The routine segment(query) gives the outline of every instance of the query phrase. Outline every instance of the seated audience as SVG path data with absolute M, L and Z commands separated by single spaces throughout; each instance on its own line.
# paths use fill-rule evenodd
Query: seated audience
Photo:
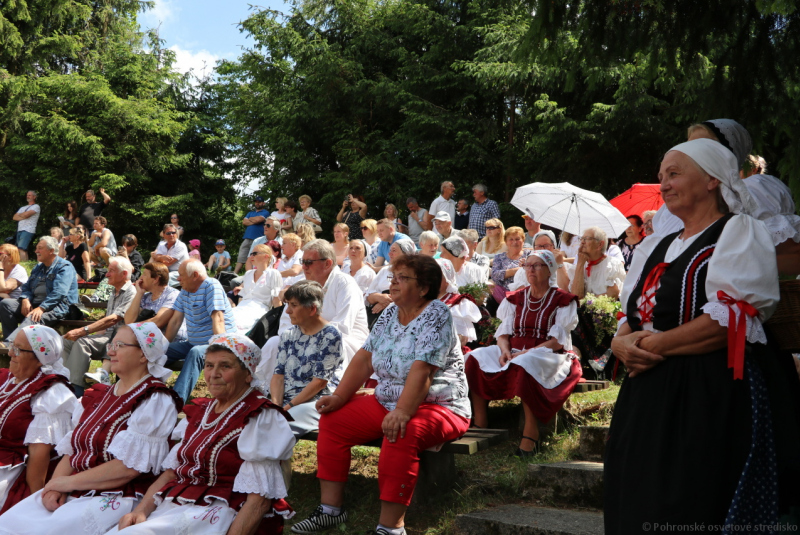
M 395 264 L 391 292 L 393 304 L 381 317 L 366 342 L 353 358 L 333 395 L 321 397 L 315 405 L 321 414 L 318 444 L 318 476 L 321 487 L 321 505 L 306 519 L 294 525 L 292 531 L 296 533 L 312 533 L 346 522 L 347 514 L 343 507 L 344 491 L 350 469 L 351 446 L 378 439 L 383 439 L 378 468 L 381 510 L 377 533 L 403 533 L 405 512 L 411 501 L 418 475 L 420 452 L 461 436 L 468 430 L 470 413 L 463 359 L 450 312 L 445 304 L 437 299 L 443 272 L 431 257 L 414 255 L 401 257 Z M 373 395 L 355 396 L 357 391 L 374 372 L 379 378 Z
M 537 251 L 542 251 L 546 250 L 552 253 L 556 259 L 557 271 L 551 278 L 551 284 L 554 288 L 558 286 L 557 275 L 559 271 L 565 274 L 566 272 L 563 264 L 565 260 L 565 253 L 555 247 L 557 242 L 553 232 L 548 230 L 542 230 L 534 236 L 533 243 L 533 249 Z M 509 285 L 509 291 L 513 291 L 525 287 L 529 285 L 526 270 L 518 270 L 515 274 L 513 282 Z
M 370 284 L 366 292 L 366 301 L 368 309 L 368 317 L 370 326 L 376 321 L 378 316 L 393 302 L 389 291 L 391 286 L 392 272 L 392 264 L 401 257 L 415 254 L 416 248 L 410 239 L 402 239 L 392 244 L 389 251 L 389 264 L 381 268 L 381 269 Z
M 51 478 L 42 489 L 20 502 L 0 517 L 0 531 L 22 535 L 65 533 L 105 533 L 115 527 L 123 516 L 132 510 L 157 474 L 169 451 L 169 439 L 182 404 L 161 380 L 170 374 L 163 366 L 167 344 L 160 332 L 153 324 L 143 323 L 122 327 L 108 346 L 108 353 L 112 358 L 112 369 L 119 379 L 113 387 L 98 385 L 86 391 L 72 416 L 73 429 L 57 444 L 56 451 L 62 457 Z
M 230 255 L 226 250 L 226 244 L 224 240 L 220 239 L 216 241 L 215 246 L 216 252 L 211 255 L 206 265 L 207 271 L 217 273 L 225 271 L 231 271 L 231 259 Z
M 271 213 L 271 216 L 277 220 L 280 225 L 280 230 L 292 228 L 292 222 L 290 217 L 287 213 L 285 209 L 285 203 L 289 200 L 285 197 L 277 197 L 275 201 L 275 206 L 276 210 Z
M 321 285 L 314 281 L 300 281 L 285 292 L 286 312 L 293 326 L 281 334 L 275 370 L 271 380 L 270 395 L 273 402 L 288 412 L 293 418 L 289 425 L 297 439 L 312 431 L 317 431 L 320 415 L 314 404 L 320 397 L 333 393 L 329 385 L 342 363 L 342 334 L 321 317 L 324 294 Z
M 370 265 L 374 266 L 376 263 L 378 255 L 378 248 L 381 241 L 378 235 L 378 229 L 377 221 L 373 219 L 366 219 L 361 222 L 360 229 L 362 233 L 364 241 L 369 245 L 371 250 L 365 262 Z
M 643 224 L 642 228 L 644 236 L 648 236 L 654 233 L 652 222 L 654 217 L 657 212 L 656 210 L 648 210 L 650 211 L 645 211 L 642 215 Z
M 522 439 L 516 453 L 520 458 L 537 454 L 539 447 L 539 422 L 548 422 L 562 406 L 582 376 L 581 362 L 571 352 L 572 346 L 570 332 L 577 324 L 577 297 L 550 285 L 550 279 L 556 270 L 555 256 L 549 251 L 535 251 L 522 262 L 531 286 L 509 294 L 498 309 L 497 317 L 503 321 L 495 334 L 498 345 L 475 349 L 467 355 L 466 370 L 474 412 L 474 426 L 488 427 L 487 409 L 489 400 L 508 399 L 519 396 L 523 403 L 525 422 Z
M 498 253 L 494 258 L 491 277 L 495 284 L 492 295 L 495 302 L 499 305 L 503 300 L 513 280 L 516 273 L 522 269 L 521 267 L 526 257 L 530 254 L 530 250 L 523 250 L 524 240 L 524 231 L 519 227 L 510 227 L 504 234 L 506 248 L 506 252 Z M 490 232 L 488 228 L 487 223 L 487 232 Z
M 477 231 L 473 229 L 465 229 L 460 231 L 460 236 L 466 241 L 469 251 L 468 260 L 482 268 L 486 273 L 488 278 L 491 269 L 490 266 L 490 259 L 486 256 L 476 252 L 479 241 L 479 236 Z
M 300 224 L 305 223 L 310 224 L 315 232 L 322 232 L 321 223 L 322 221 L 317 210 L 311 207 L 312 199 L 309 195 L 301 195 L 297 200 L 302 211 L 298 212 L 294 222 L 296 231 Z
M 101 319 L 87 326 L 70 330 L 64 335 L 63 356 L 65 365 L 70 371 L 70 379 L 76 394 L 79 398 L 87 386 L 84 375 L 89 369 L 91 360 L 97 360 L 101 357 L 106 357 L 105 352 L 106 345 L 114 336 L 117 330 L 125 324 L 124 318 L 136 292 L 130 281 L 132 266 L 127 259 L 120 257 L 112 257 L 105 280 L 115 289 L 109 298 L 105 316 Z M 100 382 L 110 384 L 108 373 L 102 374 L 106 370 L 100 369 Z
M 60 227 L 51 227 L 50 230 L 50 236 L 56 239 L 59 243 L 63 241 L 64 239 L 64 234 Z
M 264 243 L 256 246 L 250 258 L 253 267 L 244 274 L 242 286 L 235 287 L 233 292 L 241 298 L 232 312 L 235 329 L 238 334 L 245 335 L 250 331 L 256 322 L 274 306 L 280 306 L 281 302 L 278 296 L 283 285 L 283 279 L 278 271 L 272 267 L 274 260 L 272 249 Z
M 399 217 L 398 211 L 395 205 L 391 203 L 387 203 L 384 210 L 384 218 L 388 219 L 392 224 L 397 232 L 407 232 L 407 227 L 403 225 L 401 220 Z
M 85 281 L 90 279 L 92 274 L 90 253 L 80 228 L 74 228 L 69 231 L 68 241 L 62 241 L 59 245 L 59 256 L 66 259 L 71 263 L 77 274 L 78 280 Z
M 94 217 L 93 227 L 93 231 L 89 237 L 88 244 L 92 261 L 102 264 L 107 264 L 109 258 L 115 256 L 118 252 L 117 245 L 113 234 L 111 230 L 107 228 L 107 221 L 105 217 L 101 216 Z
M 301 239 L 303 246 L 308 243 L 316 239 L 316 232 L 321 232 L 321 228 L 319 231 L 315 231 L 314 227 L 308 223 L 302 223 L 297 226 L 296 233 Z
M 280 258 L 275 266 L 283 279 L 283 288 L 287 287 L 303 279 L 301 262 L 303 257 L 302 246 L 302 239 L 296 234 L 290 233 L 283 236 L 283 244 Z
M 387 219 L 382 219 L 377 224 L 377 231 L 381 241 L 378 243 L 376 259 L 373 265 L 376 272 L 385 264 L 389 262 L 388 255 L 390 246 L 395 242 L 401 239 L 411 239 L 406 235 L 395 231 L 394 226 Z
M 160 466 L 164 471 L 150 486 L 136 508 L 120 520 L 118 528 L 129 535 L 220 534 L 276 534 L 282 532 L 284 517 L 291 516 L 291 509 L 283 498 L 288 494 L 281 470 L 281 462 L 290 459 L 295 442 L 283 411 L 267 400 L 254 378 L 254 371 L 260 359 L 260 350 L 250 339 L 239 335 L 229 334 L 211 338 L 205 357 L 204 375 L 213 399 L 195 399 L 183 409 L 186 416 L 173 432 L 173 437 L 181 439 Z
M 351 275 L 362 291 L 366 295 L 367 290 L 376 276 L 375 271 L 364 262 L 369 255 L 370 247 L 365 240 L 351 240 L 348 250 L 348 258 L 349 262 L 346 262 L 342 270 L 347 275 Z
M 420 247 L 419 254 L 432 257 L 433 258 L 438 258 L 439 254 L 438 250 L 439 246 L 439 236 L 435 233 L 431 231 L 424 231 L 420 234 L 419 243 Z
M 442 269 L 443 277 L 439 292 L 438 299 L 447 305 L 450 309 L 458 337 L 463 351 L 468 343 L 478 339 L 474 324 L 480 321 L 482 317 L 480 310 L 470 295 L 459 293 L 455 269 L 451 261 L 440 257 L 437 261 Z
M 565 257 L 569 262 L 577 256 L 580 243 L 580 237 L 569 233 L 563 230 L 560 237 L 560 242 L 559 249 L 565 253 Z
M 178 278 L 179 274 L 179 269 L 184 260 L 189 258 L 188 250 L 185 244 L 178 239 L 178 231 L 176 226 L 171 224 L 166 224 L 163 229 L 164 241 L 159 243 L 155 251 L 151 256 L 152 261 L 158 262 L 167 266 L 170 273 L 170 286 L 175 287 L 179 286 Z
M 61 360 L 62 343 L 60 335 L 53 329 L 39 325 L 32 325 L 19 330 L 9 351 L 10 361 L 9 368 L 0 370 L 0 412 L 3 416 L 0 425 L 0 514 L 30 495 L 44 487 L 55 445 L 72 429 L 71 416 L 78 402 L 69 387 L 68 372 L 63 366 Z
M 488 257 L 491 262 L 496 255 L 507 251 L 507 246 L 505 240 L 505 231 L 503 223 L 499 219 L 493 218 L 486 221 L 485 226 L 486 236 L 480 242 L 475 249 L 476 253 Z
M 456 275 L 456 284 L 457 288 L 463 286 L 474 284 L 484 284 L 488 283 L 488 277 L 487 272 L 476 264 L 469 262 L 467 259 L 469 252 L 466 242 L 460 237 L 451 237 L 444 240 L 440 246 L 441 258 L 449 261 L 453 265 Z
M 18 299 L 7 298 L 0 301 L 0 322 L 2 326 L 4 339 L 8 339 L 21 322 L 25 325 L 41 323 L 50 326 L 64 318 L 68 314 L 69 304 L 78 304 L 77 274 L 68 261 L 57 256 L 58 244 L 54 238 L 47 236 L 40 238 L 35 249 L 38 264 L 34 267 L 28 280 L 21 287 L 21 293 Z
M 77 202 L 73 200 L 66 203 L 64 215 L 59 217 L 60 227 L 65 235 L 78 224 L 79 220 L 78 215 L 78 209 Z
M 134 234 L 127 234 L 123 236 L 121 241 L 122 245 L 119 249 L 118 255 L 128 259 L 131 263 L 133 267 L 133 272 L 131 276 L 131 281 L 134 282 L 138 280 L 141 276 L 141 270 L 145 263 L 141 253 L 137 250 L 138 244 L 138 240 Z
M 292 200 L 287 200 L 284 204 L 284 208 L 286 212 L 286 219 L 282 223 L 282 230 L 284 233 L 289 232 L 293 232 L 296 225 L 297 209 L 298 206 L 296 202 Z
M 433 220 L 435 231 L 440 241 L 448 238 L 454 236 L 452 222 L 450 214 L 445 211 L 440 211 L 435 216 Z
M 582 299 L 589 293 L 596 295 L 608 295 L 612 297 L 618 297 L 626 277 L 623 263 L 619 260 L 606 255 L 607 239 L 606 233 L 598 227 L 590 227 L 584 231 L 574 263 L 564 263 L 565 269 L 559 274 L 559 286 Z M 568 288 L 564 285 L 563 271 L 568 275 L 569 283 Z
M 168 285 L 169 279 L 169 272 L 166 266 L 157 262 L 151 262 L 143 265 L 142 276 L 134 285 L 136 291 L 124 317 L 124 322 L 128 324 L 143 321 L 151 322 L 157 325 L 160 330 L 165 330 L 174 312 L 172 307 L 180 292 Z M 179 338 L 185 338 L 185 327 L 181 327 L 178 334 Z
M 20 263 L 19 249 L 15 246 L 10 244 L 2 244 L 0 247 L 0 298 L 5 299 L 7 298 L 16 299 L 20 296 L 22 291 L 21 287 L 29 278 L 26 270 Z
M 188 246 L 189 252 L 189 256 L 196 259 L 201 260 L 200 250 L 201 244 L 200 240 L 196 239 L 191 239 L 193 240 L 189 240 L 189 244 Z

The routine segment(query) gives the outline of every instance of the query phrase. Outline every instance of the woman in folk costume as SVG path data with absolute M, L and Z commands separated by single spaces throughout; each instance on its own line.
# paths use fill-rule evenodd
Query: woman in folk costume
M 135 323 L 120 328 L 107 348 L 112 368 L 118 379 L 114 387 L 98 384 L 87 390 L 72 415 L 73 430 L 58 443 L 56 451 L 63 456 L 50 480 L 44 488 L 20 502 L 0 517 L 0 534 L 60 534 L 66 530 L 72 533 L 102 534 L 115 526 L 122 516 L 133 509 L 154 478 L 169 451 L 168 439 L 175 425 L 181 401 L 162 381 L 172 373 L 163 367 L 168 343 L 154 323 Z
M 51 328 L 41 325 L 31 325 L 20 329 L 10 349 L 10 364 L 8 369 L 0 370 L 0 449 L 0 514 L 44 486 L 54 453 L 54 446 L 72 429 L 71 416 L 78 402 L 69 386 L 69 373 L 61 361 L 62 342 L 61 336 Z
M 466 344 L 477 339 L 477 335 L 474 324 L 482 320 L 481 312 L 471 295 L 465 294 L 459 294 L 456 279 L 456 272 L 451 260 L 440 258 L 436 260 L 442 269 L 443 277 L 438 299 L 449 307 L 460 343 L 465 354 L 470 351 Z
M 563 290 L 551 286 L 550 279 L 556 272 L 557 266 L 554 254 L 547 250 L 532 252 L 523 264 L 530 286 L 510 293 L 498 309 L 497 317 L 503 321 L 495 334 L 497 345 L 473 350 L 467 357 L 466 370 L 474 412 L 474 424 L 480 428 L 488 425 L 487 408 L 489 400 L 512 398 L 518 396 L 522 399 L 525 416 L 525 425 L 521 442 L 516 454 L 521 457 L 534 455 L 538 450 L 539 434 L 538 421 L 545 422 L 552 418 L 564 403 L 582 376 L 580 362 L 572 352 L 571 332 L 577 324 L 577 297 Z
M 133 512 L 123 517 L 118 527 L 126 534 L 167 535 L 190 534 L 195 535 L 225 534 L 282 533 L 284 517 L 291 517 L 293 512 L 284 500 L 287 494 L 280 463 L 290 458 L 295 441 L 284 411 L 265 397 L 259 385 L 254 383 L 254 372 L 261 358 L 261 350 L 246 336 L 228 333 L 211 337 L 205 358 L 204 377 L 213 399 L 195 399 L 184 408 L 186 418 L 176 427 L 173 438 L 182 440 L 170 452 L 163 464 L 164 471 Z

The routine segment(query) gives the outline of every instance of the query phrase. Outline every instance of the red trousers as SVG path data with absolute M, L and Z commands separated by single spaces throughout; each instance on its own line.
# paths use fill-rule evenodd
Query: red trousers
M 469 420 L 439 405 L 423 402 L 406 425 L 405 437 L 397 439 L 393 444 L 384 438 L 379 459 L 378 474 L 381 501 L 409 505 L 418 477 L 420 452 L 439 444 L 459 438 L 468 430 Z M 372 396 L 359 396 L 352 399 L 339 410 L 322 415 L 319 424 L 319 435 L 317 443 L 318 470 L 317 477 L 324 480 L 342 482 L 347 480 L 351 459 L 351 447 L 369 442 L 383 437 L 382 422 L 389 412 Z

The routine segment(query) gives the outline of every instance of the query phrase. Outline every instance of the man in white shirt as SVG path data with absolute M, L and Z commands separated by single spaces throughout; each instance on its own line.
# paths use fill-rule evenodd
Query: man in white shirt
M 440 187 L 441 195 L 434 200 L 431 205 L 425 221 L 424 230 L 433 230 L 433 219 L 436 214 L 441 211 L 445 211 L 450 215 L 451 221 L 455 218 L 455 208 L 456 204 L 452 197 L 455 192 L 455 185 L 450 181 L 443 181 Z
M 12 219 L 18 222 L 16 237 L 16 246 L 18 247 L 21 261 L 27 261 L 28 257 L 27 250 L 35 234 L 40 212 L 40 206 L 36 203 L 37 193 L 31 189 L 26 195 L 27 204 L 21 207 L 14 215 Z
M 426 217 L 428 213 L 425 209 L 420 207 L 416 198 L 410 196 L 405 203 L 409 211 L 408 222 L 408 235 L 417 246 L 419 246 L 419 238 L 421 233 L 425 230 L 424 226 Z
M 369 332 L 363 294 L 352 276 L 346 275 L 336 266 L 336 257 L 332 246 L 325 240 L 317 239 L 303 246 L 303 271 L 307 280 L 314 280 L 322 285 L 325 297 L 320 315 L 342 333 L 342 349 L 343 361 L 342 368 L 336 372 L 336 378 L 331 384 L 337 384 L 355 353 L 365 342 Z M 258 379 L 270 383 L 276 361 L 280 336 L 274 336 L 267 341 L 262 350 L 262 359 L 257 371 Z M 278 335 L 291 327 L 291 320 L 284 309 L 280 321 Z
M 152 260 L 166 265 L 170 273 L 169 281 L 169 285 L 173 287 L 179 286 L 178 277 L 178 273 L 181 263 L 189 257 L 188 249 L 186 245 L 178 239 L 177 234 L 178 231 L 176 226 L 172 224 L 166 224 L 163 229 L 164 241 L 159 243 L 155 251 L 151 256 Z

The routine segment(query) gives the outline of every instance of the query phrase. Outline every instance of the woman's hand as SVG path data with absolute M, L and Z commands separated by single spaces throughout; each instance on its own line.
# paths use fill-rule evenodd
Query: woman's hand
M 526 350 L 517 350 L 515 351 L 502 351 L 500 358 L 500 363 L 501 367 L 505 365 L 516 357 L 528 351 Z
M 147 516 L 142 512 L 133 511 L 133 512 L 127 514 L 122 517 L 119 522 L 118 527 L 120 531 L 128 527 L 145 522 L 147 520 Z
M 396 409 L 388 413 L 385 417 L 382 423 L 382 430 L 385 436 L 390 443 L 396 442 L 398 438 L 404 438 L 406 429 L 406 425 L 412 415 L 397 407 Z
M 45 485 L 44 490 L 45 493 L 52 491 L 63 493 L 68 493 L 74 490 L 71 484 L 71 476 L 60 476 L 58 477 L 54 477 Z
M 43 490 L 42 497 L 42 504 L 48 511 L 53 512 L 66 502 L 67 494 L 54 491 Z
M 316 402 L 315 407 L 319 414 L 323 414 L 336 411 L 345 405 L 345 400 L 336 394 L 326 396 L 322 397 Z
M 612 339 L 611 347 L 614 355 L 622 361 L 628 370 L 629 377 L 633 378 L 637 375 L 646 371 L 665 360 L 663 356 L 652 353 L 644 349 L 639 346 L 642 340 L 655 334 L 647 331 L 639 331 L 627 335 L 617 336 Z
M 566 255 L 563 250 L 557 249 L 553 251 L 552 251 L 556 261 L 557 265 L 559 264 L 563 264 L 566 259 Z
M 145 290 L 143 286 L 143 281 L 141 277 L 140 279 L 135 282 L 134 285 L 137 294 L 139 294 L 143 295 L 145 292 Z
M 233 290 L 233 294 L 236 295 L 237 295 L 241 292 L 242 288 L 242 286 L 238 286 L 240 287 L 235 287 Z

